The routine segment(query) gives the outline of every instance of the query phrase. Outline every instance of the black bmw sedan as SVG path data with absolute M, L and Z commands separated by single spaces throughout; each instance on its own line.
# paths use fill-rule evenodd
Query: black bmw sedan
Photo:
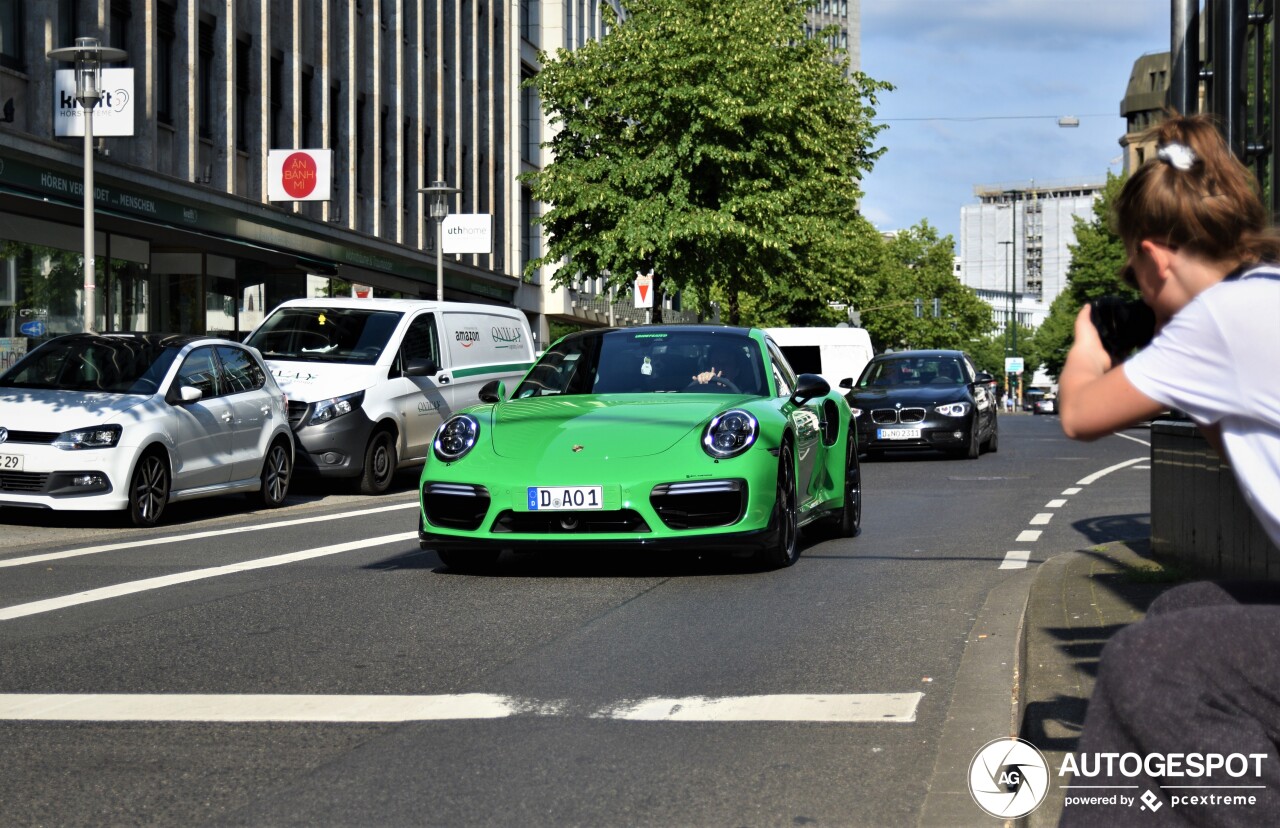
M 983 451 L 996 451 L 998 447 L 997 403 L 990 390 L 991 375 L 976 371 L 967 355 L 957 350 L 919 350 L 887 353 L 874 357 L 866 366 L 858 380 L 847 379 L 841 382 L 856 423 L 858 452 L 873 457 L 887 450 L 932 449 L 974 459 Z

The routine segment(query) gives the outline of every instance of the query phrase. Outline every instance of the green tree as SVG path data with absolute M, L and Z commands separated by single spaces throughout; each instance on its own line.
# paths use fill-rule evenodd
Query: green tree
M 925 220 L 883 244 L 875 274 L 861 281 L 851 298 L 877 350 L 912 348 L 946 348 L 963 349 L 975 338 L 986 334 L 992 327 L 990 306 L 977 297 L 974 291 L 960 283 L 954 273 L 954 241 L 950 236 L 940 237 L 937 230 Z M 939 316 L 933 316 L 934 299 L 938 300 Z M 916 317 L 916 299 L 920 301 L 921 315 Z
M 1049 315 L 1037 334 L 1040 353 L 1045 370 L 1056 378 L 1060 372 L 1073 340 L 1075 318 L 1080 308 L 1090 300 L 1108 295 L 1117 295 L 1135 299 L 1139 295 L 1119 278 L 1119 274 L 1127 259 L 1124 244 L 1112 227 L 1111 216 L 1112 205 L 1124 184 L 1124 178 L 1109 173 L 1101 197 L 1093 203 L 1093 220 L 1075 219 L 1075 243 L 1069 246 L 1072 259 L 1068 268 L 1066 289 L 1051 303 Z
M 872 146 L 881 127 L 871 124 L 877 93 L 892 87 L 856 72 L 845 76 L 845 66 L 822 38 L 804 37 L 806 0 L 630 0 L 625 20 L 617 20 L 606 6 L 608 35 L 575 51 L 540 56 L 544 67 L 531 81 L 552 124 L 553 160 L 545 169 L 522 176 L 536 199 L 550 206 L 540 219 L 550 237 L 546 253 L 528 268 L 564 263 L 552 280 L 565 287 L 581 275 L 600 276 L 626 290 L 637 273 L 653 272 L 655 294 L 683 292 L 704 309 L 718 296 L 727 322 L 740 322 L 749 296 L 759 319 L 802 321 L 827 317 L 829 303 L 846 293 L 862 272 L 857 256 L 865 247 L 869 224 L 858 220 L 859 181 L 883 151 Z

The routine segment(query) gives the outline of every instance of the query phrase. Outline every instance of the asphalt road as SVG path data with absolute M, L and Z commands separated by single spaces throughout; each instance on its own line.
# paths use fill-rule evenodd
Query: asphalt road
M 974 700 L 953 697 L 955 678 L 974 620 L 992 589 L 1053 554 L 1149 533 L 1148 435 L 1141 429 L 1086 445 L 1064 440 L 1055 417 L 1002 416 L 1000 451 L 973 461 L 907 453 L 864 464 L 864 529 L 856 539 L 807 539 L 801 561 L 787 570 L 761 573 L 737 561 L 641 555 L 505 557 L 493 575 L 455 575 L 416 545 L 413 476 L 380 499 L 301 488 L 282 511 L 248 513 L 236 497 L 186 504 L 156 530 L 127 529 L 119 516 L 0 512 L 0 825 L 333 825 L 566 826 L 915 825 L 930 782 L 948 709 Z M 974 809 L 972 825 L 998 824 Z M 1004 733 L 974 734 L 979 744 Z

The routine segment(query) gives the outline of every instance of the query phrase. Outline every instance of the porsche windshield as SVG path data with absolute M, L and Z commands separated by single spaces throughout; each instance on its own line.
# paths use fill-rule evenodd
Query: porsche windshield
M 247 339 L 247 344 L 257 348 L 265 359 L 370 364 L 377 362 L 402 316 L 399 312 L 382 310 L 314 307 L 282 307 L 275 312 Z
M 641 328 L 566 336 L 544 353 L 515 391 L 514 398 L 557 395 L 652 393 L 708 393 L 764 395 L 768 389 L 760 344 L 742 333 L 704 330 L 648 330 Z

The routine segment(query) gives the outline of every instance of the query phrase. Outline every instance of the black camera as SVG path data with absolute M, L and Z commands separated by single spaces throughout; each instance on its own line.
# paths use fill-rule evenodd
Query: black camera
M 1141 300 L 1129 300 L 1116 296 L 1106 296 L 1090 301 L 1090 320 L 1097 331 L 1104 347 L 1115 365 L 1120 363 L 1134 351 L 1150 343 L 1155 332 L 1155 318 L 1151 308 Z

